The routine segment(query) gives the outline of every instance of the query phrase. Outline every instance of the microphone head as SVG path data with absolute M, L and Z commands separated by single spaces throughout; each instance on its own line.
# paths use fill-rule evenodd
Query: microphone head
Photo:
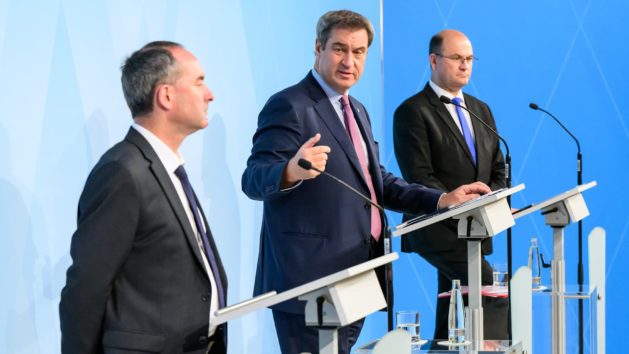
M 444 103 L 446 104 L 450 104 L 451 103 L 451 99 L 443 95 L 439 97 L 439 100 Z
M 538 105 L 534 103 L 530 103 L 529 106 L 530 108 L 534 110 L 538 110 L 539 108 L 539 106 Z
M 302 158 L 298 160 L 297 165 L 306 170 L 308 170 L 312 169 L 312 163 L 309 161 Z

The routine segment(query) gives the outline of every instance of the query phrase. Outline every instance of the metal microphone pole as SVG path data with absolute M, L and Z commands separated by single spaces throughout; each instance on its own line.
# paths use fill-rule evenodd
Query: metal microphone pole
M 582 185 L 582 155 L 579 141 L 554 115 L 546 110 L 541 108 L 536 103 L 530 103 L 529 107 L 534 110 L 538 110 L 543 112 L 548 115 L 559 124 L 564 131 L 570 135 L 577 145 L 578 152 L 577 157 L 577 181 L 578 185 Z M 583 239 L 582 220 L 578 220 L 578 259 L 577 272 L 579 292 L 583 292 L 583 283 L 584 279 L 583 272 Z M 583 324 L 583 299 L 579 298 L 578 302 L 579 332 L 579 353 L 583 354 L 584 329 Z
M 486 128 L 492 132 L 495 136 L 503 142 L 506 151 L 505 158 L 505 176 L 506 174 L 505 182 L 507 188 L 511 188 L 512 182 L 511 153 L 510 152 L 509 147 L 505 139 L 500 135 L 495 130 L 466 107 L 453 102 L 450 98 L 442 95 L 439 98 L 441 102 L 448 104 L 452 104 L 465 110 Z M 511 304 L 511 288 L 510 283 L 512 276 L 512 228 L 508 228 L 507 233 L 507 251 L 508 263 L 507 276 L 508 280 L 507 284 L 508 294 L 508 310 L 507 327 L 509 340 L 512 340 L 511 317 Z M 510 194 L 507 198 L 508 205 L 511 205 L 511 197 Z
M 579 292 L 583 292 L 583 283 L 584 279 L 583 272 L 583 239 L 582 220 L 578 220 L 578 278 Z M 583 354 L 584 346 L 584 333 L 583 310 L 583 299 L 579 297 L 578 303 L 579 325 L 579 353 Z M 578 166 L 577 169 L 577 177 L 578 185 L 582 185 L 582 155 L 580 151 L 578 152 L 577 161 Z
M 511 227 L 507 229 L 507 249 L 508 265 L 507 270 L 508 280 L 507 284 L 508 294 L 508 302 L 507 323 L 508 339 L 512 341 L 512 327 L 511 323 L 512 313 L 512 304 L 511 289 L 510 282 L 512 278 L 512 229 Z M 512 183 L 512 179 L 511 156 L 508 147 L 505 158 L 506 180 L 506 187 L 511 189 Z M 511 206 L 511 195 L 507 195 L 507 203 Z

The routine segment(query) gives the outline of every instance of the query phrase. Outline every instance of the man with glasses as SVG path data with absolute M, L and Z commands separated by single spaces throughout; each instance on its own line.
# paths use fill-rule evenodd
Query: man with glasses
M 460 185 L 478 181 L 484 182 L 493 190 L 505 187 L 505 166 L 497 137 L 464 110 L 440 101 L 439 97 L 444 96 L 475 113 L 486 123 L 495 129 L 495 121 L 488 105 L 474 97 L 462 92 L 462 88 L 468 84 L 475 59 L 470 41 L 463 33 L 455 30 L 445 30 L 432 37 L 429 46 L 429 60 L 431 68 L 431 78 L 422 91 L 404 101 L 396 110 L 394 116 L 394 141 L 396 158 L 403 176 L 407 181 L 422 184 L 433 188 L 449 191 Z M 462 284 L 468 284 L 466 240 L 458 239 L 456 221 L 448 220 L 410 233 L 402 239 L 402 251 L 407 252 L 416 252 L 438 269 L 438 293 L 449 291 L 453 279 L 460 279 Z M 507 339 L 507 303 L 505 299 L 484 298 L 484 336 L 488 339 Z M 434 339 L 447 339 L 447 323 L 449 298 L 437 299 Z M 492 253 L 492 240 L 487 238 L 482 247 L 482 285 L 492 285 L 492 268 L 483 256 Z M 405 220 L 413 216 L 406 215 Z

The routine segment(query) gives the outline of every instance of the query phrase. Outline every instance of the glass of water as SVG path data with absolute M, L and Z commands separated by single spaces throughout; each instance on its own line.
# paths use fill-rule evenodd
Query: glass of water
M 396 314 L 396 321 L 398 329 L 402 329 L 408 332 L 411 336 L 411 342 L 416 343 L 420 342 L 420 315 L 418 311 L 397 311 Z
M 493 285 L 496 286 L 507 286 L 508 279 L 507 274 L 507 264 L 503 263 L 496 263 L 494 264 L 493 265 Z

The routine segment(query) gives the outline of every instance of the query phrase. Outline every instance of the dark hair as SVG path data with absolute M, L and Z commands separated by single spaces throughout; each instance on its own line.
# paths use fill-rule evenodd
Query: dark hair
M 429 43 L 429 54 L 436 53 L 440 53 L 444 38 L 443 37 L 440 33 L 433 35 Z
M 183 46 L 175 42 L 163 41 L 155 41 L 147 44 L 127 58 L 121 68 L 122 73 L 121 78 L 123 93 L 133 118 L 153 112 L 153 99 L 156 87 L 161 84 L 174 82 L 176 75 L 176 61 L 170 50 L 173 48 L 183 48 Z
M 365 17 L 355 12 L 347 10 L 340 10 L 336 11 L 330 11 L 321 16 L 318 21 L 316 27 L 316 38 L 321 44 L 322 48 L 324 48 L 328 40 L 333 29 L 339 28 L 348 29 L 366 29 L 368 36 L 368 46 L 370 46 L 373 40 L 374 34 L 374 28 L 370 21 Z

